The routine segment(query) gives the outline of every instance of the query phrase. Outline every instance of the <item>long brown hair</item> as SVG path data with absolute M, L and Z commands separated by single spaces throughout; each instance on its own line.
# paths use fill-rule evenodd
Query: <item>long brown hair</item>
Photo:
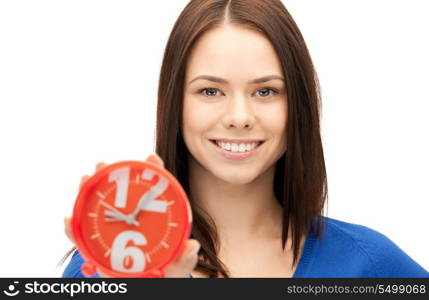
M 166 168 L 175 175 L 189 196 L 193 210 L 194 222 L 191 236 L 201 242 L 200 257 L 196 269 L 205 273 L 210 277 L 229 276 L 226 268 L 217 256 L 219 245 L 216 226 L 210 216 L 192 201 L 192 192 L 188 180 L 188 153 L 180 128 L 182 122 L 184 81 L 187 61 L 192 48 L 198 39 L 206 32 L 225 23 L 242 26 L 262 32 L 272 43 L 281 63 L 286 85 L 288 103 L 287 152 L 277 161 L 273 185 L 275 194 L 283 209 L 282 247 L 285 248 L 289 230 L 291 234 L 293 254 L 293 266 L 297 263 L 299 254 L 301 237 L 310 229 L 315 236 L 320 236 L 323 232 L 323 209 L 328 198 L 326 172 L 320 130 L 320 122 L 321 100 L 317 75 L 304 40 L 296 24 L 280 0 L 191 0 L 179 16 L 168 39 L 163 59 L 159 81 L 156 132 L 156 152 L 164 160 Z
M 190 197 L 194 220 L 191 237 L 197 239 L 201 244 L 198 263 L 196 269 L 205 273 L 210 277 L 229 276 L 227 269 L 217 256 L 219 245 L 216 226 L 210 216 L 194 203 L 188 180 L 188 152 L 179 127 L 182 123 L 184 82 L 187 60 L 193 46 L 202 35 L 209 30 L 226 23 L 247 27 L 263 33 L 271 42 L 280 60 L 286 85 L 288 103 L 287 152 L 277 161 L 273 185 L 275 194 L 283 209 L 282 247 L 285 248 L 289 231 L 291 234 L 294 266 L 298 261 L 301 237 L 310 230 L 316 236 L 321 236 L 323 232 L 323 210 L 328 197 L 326 172 L 320 130 L 321 101 L 318 78 L 305 42 L 295 22 L 280 0 L 191 0 L 179 16 L 168 39 L 162 63 L 159 81 L 155 149 L 156 153 L 164 160 L 165 166 L 179 181 Z

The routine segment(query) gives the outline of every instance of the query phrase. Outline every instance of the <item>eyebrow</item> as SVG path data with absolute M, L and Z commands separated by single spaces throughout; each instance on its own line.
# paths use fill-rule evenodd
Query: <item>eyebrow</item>
M 222 78 L 209 75 L 199 75 L 189 82 L 188 85 L 197 80 L 202 79 L 210 81 L 219 83 L 223 83 L 227 84 L 229 82 L 228 81 Z M 280 80 L 284 81 L 284 78 L 280 76 L 276 75 L 270 75 L 262 77 L 252 80 L 251 79 L 248 83 L 252 84 L 257 83 L 261 83 L 266 82 L 272 80 Z

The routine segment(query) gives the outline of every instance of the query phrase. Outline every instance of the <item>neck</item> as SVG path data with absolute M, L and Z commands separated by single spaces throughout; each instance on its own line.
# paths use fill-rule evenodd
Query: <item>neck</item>
M 257 239 L 281 239 L 282 208 L 275 196 L 273 185 L 275 165 L 270 168 L 251 182 L 243 184 L 232 184 L 215 177 L 191 157 L 189 167 L 189 179 L 193 202 L 203 209 L 214 220 L 221 245 L 231 245 Z

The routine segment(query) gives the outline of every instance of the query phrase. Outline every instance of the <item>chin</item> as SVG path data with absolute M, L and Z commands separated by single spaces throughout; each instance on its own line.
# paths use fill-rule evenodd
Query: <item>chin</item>
M 243 170 L 235 172 L 229 172 L 228 174 L 226 169 L 221 170 L 211 171 L 212 174 L 218 179 L 230 184 L 237 185 L 242 185 L 251 183 L 257 178 L 256 174 L 250 173 Z

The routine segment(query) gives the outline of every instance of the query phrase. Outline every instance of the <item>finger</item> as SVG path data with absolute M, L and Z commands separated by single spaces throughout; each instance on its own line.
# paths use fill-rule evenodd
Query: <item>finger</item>
M 175 261 L 164 269 L 165 277 L 188 277 L 197 264 L 198 258 L 198 252 L 200 248 L 200 244 L 197 240 L 193 239 L 188 239 L 185 243 L 185 245 L 181 254 Z
M 81 181 L 79 186 L 79 190 L 81 189 L 83 184 L 91 177 L 87 175 L 85 175 L 81 177 Z
M 98 162 L 96 165 L 96 169 L 95 167 L 96 172 L 97 172 L 101 169 L 107 165 L 103 162 Z
M 154 153 L 150 155 L 149 155 L 146 160 L 147 161 L 152 162 L 162 167 L 163 169 L 164 167 L 164 163 L 160 156 L 158 154 Z
M 75 244 L 75 242 L 72 235 L 71 230 L 71 218 L 69 217 L 65 217 L 64 220 L 64 230 L 66 235 L 73 244 Z

